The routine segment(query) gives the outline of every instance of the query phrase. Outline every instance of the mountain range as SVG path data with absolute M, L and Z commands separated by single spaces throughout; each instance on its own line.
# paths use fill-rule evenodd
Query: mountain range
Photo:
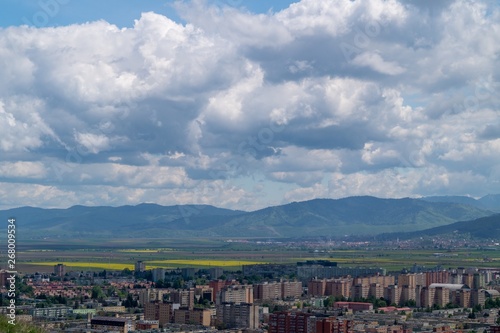
M 494 195 L 490 194 L 483 197 L 476 199 L 471 197 L 463 196 L 435 196 L 425 197 L 421 199 L 431 202 L 441 202 L 458 203 L 470 205 L 481 209 L 485 209 L 497 212 L 500 212 L 500 195 Z
M 466 197 L 430 197 L 418 199 L 407 198 L 397 199 L 384 199 L 367 196 L 350 197 L 341 199 L 317 199 L 264 208 L 250 212 L 232 210 L 206 205 L 187 205 L 165 206 L 154 204 L 144 204 L 116 207 L 100 206 L 96 207 L 76 206 L 65 209 L 46 209 L 30 207 L 23 207 L 0 211 L 0 219 L 5 221 L 10 217 L 16 217 L 18 237 L 27 238 L 59 237 L 76 238 L 126 238 L 133 237 L 156 238 L 205 237 L 263 237 L 268 238 L 325 236 L 334 239 L 349 235 L 375 235 L 385 233 L 418 231 L 446 226 L 458 221 L 465 221 L 490 216 L 500 211 L 500 195 L 491 195 L 477 200 Z

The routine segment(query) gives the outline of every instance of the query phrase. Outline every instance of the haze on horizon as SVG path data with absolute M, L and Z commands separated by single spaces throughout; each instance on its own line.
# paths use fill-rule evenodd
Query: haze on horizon
M 115 3 L 83 9 L 74 2 L 62 1 L 45 22 L 33 20 L 44 8 L 24 0 L 8 14 L 19 21 L 0 23 L 0 60 L 3 69 L 0 78 L 0 209 L 23 206 L 66 208 L 73 205 L 134 205 L 145 201 L 166 205 L 197 203 L 235 209 L 248 210 L 295 201 L 363 195 L 398 198 L 434 195 L 466 195 L 477 197 L 500 191 L 500 5 L 494 1 L 325 0 L 279 1 L 274 9 L 253 1 L 178 1 L 155 8 L 149 0 L 141 6 L 127 2 L 113 13 Z

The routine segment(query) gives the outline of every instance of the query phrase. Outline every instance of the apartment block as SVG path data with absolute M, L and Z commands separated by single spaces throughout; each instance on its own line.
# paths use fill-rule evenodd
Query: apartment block
M 358 277 L 354 278 L 353 284 L 356 285 L 356 284 L 369 285 L 376 283 L 376 284 L 380 284 L 383 288 L 387 288 L 390 285 L 394 285 L 395 283 L 395 277 L 391 275 L 372 275 L 374 276 Z
M 306 313 L 296 312 L 278 312 L 270 315 L 269 320 L 269 333 L 308 333 L 309 322 L 308 320 L 311 315 Z
M 326 286 L 325 295 L 329 296 L 342 297 L 349 298 L 351 294 L 351 287 L 354 279 L 348 278 L 344 279 L 326 280 Z
M 253 286 L 253 296 L 255 300 L 273 300 L 282 299 L 282 283 L 276 282 L 272 282 L 270 283 L 266 282 L 261 284 L 257 284 Z
M 326 280 L 324 279 L 314 279 L 308 282 L 308 295 L 311 296 L 324 296 L 326 291 Z
M 316 328 L 315 333 L 346 333 L 350 332 L 353 325 L 353 322 L 350 320 L 346 320 L 340 319 L 333 317 L 329 317 L 327 318 L 323 318 L 316 321 Z
M 381 285 L 377 283 L 371 283 L 369 287 L 369 291 L 368 295 L 369 297 L 373 297 L 377 299 L 383 298 L 384 294 L 384 287 Z
M 232 302 L 235 303 L 253 303 L 253 285 L 231 285 L 230 286 L 226 286 L 222 288 L 217 296 L 217 304 L 228 303 Z
M 174 323 L 179 324 L 189 324 L 206 326 L 210 326 L 211 320 L 211 311 L 208 309 L 182 307 L 175 310 L 174 313 Z
M 173 319 L 173 304 L 169 302 L 168 303 L 161 302 L 157 302 L 153 303 L 144 303 L 144 320 L 158 320 L 160 327 L 172 321 Z
M 352 287 L 351 292 L 351 296 L 354 300 L 358 300 L 364 298 L 364 299 L 368 298 L 369 294 L 370 286 L 367 284 L 357 284 L 353 286 Z
M 247 303 L 241 303 L 237 304 L 233 303 L 223 303 L 216 306 L 216 314 L 217 323 L 222 325 L 226 328 L 234 328 L 257 329 L 259 328 L 259 306 Z
M 283 299 L 299 297 L 302 295 L 303 290 L 302 286 L 302 282 L 298 281 L 285 281 L 281 282 L 281 298 Z
M 174 303 L 179 303 L 181 308 L 182 307 L 193 308 L 194 306 L 194 296 L 195 292 L 193 288 L 188 290 L 179 290 L 171 292 L 171 301 Z
M 384 289 L 384 298 L 388 300 L 390 305 L 391 304 L 393 303 L 399 305 L 403 303 L 401 297 L 401 289 L 402 288 L 397 285 L 391 285 Z

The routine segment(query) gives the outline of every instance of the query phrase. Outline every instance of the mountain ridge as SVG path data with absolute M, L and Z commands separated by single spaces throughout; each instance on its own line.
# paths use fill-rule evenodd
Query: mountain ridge
M 500 212 L 492 215 L 478 218 L 473 220 L 461 221 L 445 225 L 423 230 L 403 233 L 398 233 L 382 234 L 377 237 L 378 239 L 389 240 L 401 239 L 401 240 L 421 238 L 424 237 L 448 236 L 453 234 L 466 235 L 479 239 L 500 239 Z
M 134 206 L 128 205 L 115 207 L 75 205 L 66 209 L 55 208 L 47 209 L 32 207 L 23 207 L 0 211 L 0 218 L 5 219 L 12 216 L 18 218 L 18 229 L 22 237 L 136 237 L 138 233 L 143 237 L 157 238 L 162 237 L 287 237 L 328 236 L 332 238 L 339 238 L 349 234 L 374 235 L 391 232 L 414 231 L 447 225 L 457 221 L 470 220 L 491 215 L 493 211 L 467 204 L 450 202 L 457 199 L 446 198 L 439 202 L 410 198 L 388 199 L 369 196 L 357 196 L 338 199 L 321 198 L 267 207 L 250 212 L 220 208 L 209 205 L 182 205 L 164 206 L 152 203 L 142 203 Z

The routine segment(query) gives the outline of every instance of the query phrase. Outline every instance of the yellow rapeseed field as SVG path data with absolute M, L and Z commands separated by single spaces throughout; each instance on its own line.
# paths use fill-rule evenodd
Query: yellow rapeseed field
M 126 268 L 133 270 L 134 266 L 133 264 L 117 263 L 92 262 L 27 262 L 22 264 L 41 266 L 54 266 L 58 264 L 63 264 L 67 266 L 67 267 L 86 268 L 108 269 L 111 270 L 122 270 Z
M 241 267 L 242 265 L 255 264 L 264 264 L 269 262 L 241 260 L 225 260 L 195 259 L 191 260 L 187 259 L 172 259 L 170 260 L 159 260 L 145 261 L 147 269 L 156 268 L 164 268 L 171 269 L 179 267 L 196 267 L 200 268 L 221 267 Z M 134 266 L 133 264 L 119 263 L 93 262 L 87 262 L 83 261 L 79 262 L 71 262 L 65 261 L 61 262 L 49 261 L 45 261 L 41 262 L 26 262 L 22 264 L 37 266 L 54 266 L 58 264 L 63 264 L 68 267 L 75 268 L 118 270 L 122 270 L 126 268 L 133 270 Z

